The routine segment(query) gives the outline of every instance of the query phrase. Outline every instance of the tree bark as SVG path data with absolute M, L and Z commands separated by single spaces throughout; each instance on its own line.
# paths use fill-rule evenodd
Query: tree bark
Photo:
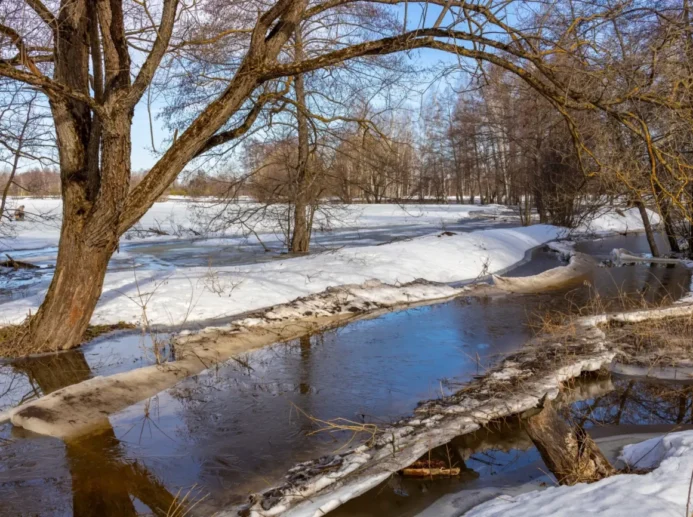
M 31 352 L 43 352 L 69 349 L 79 345 L 101 294 L 109 260 L 117 248 L 119 240 L 118 226 L 129 187 L 130 169 L 130 127 L 132 112 L 121 113 L 104 126 L 101 159 L 102 173 L 98 183 L 98 196 L 92 202 L 94 182 L 87 172 L 90 166 L 86 153 L 88 138 L 71 140 L 71 148 L 82 153 L 82 160 L 77 161 L 77 171 L 69 175 L 64 172 L 74 169 L 68 158 L 63 160 L 61 149 L 61 163 L 63 167 L 63 218 L 59 250 L 54 275 L 44 300 L 35 316 L 31 318 L 21 340 Z
M 84 241 L 84 231 L 75 230 L 75 226 L 81 226 L 82 220 L 63 220 L 63 227 L 55 273 L 45 299 L 36 315 L 30 319 L 24 339 L 27 344 L 31 343 L 32 352 L 43 352 L 69 349 L 80 344 L 102 290 L 107 266 L 117 241 L 112 241 L 106 245 L 91 246 Z
M 312 176 L 309 170 L 309 144 L 308 123 L 305 111 L 306 101 L 304 78 L 302 74 L 296 76 L 294 86 L 297 105 L 296 113 L 298 132 L 298 154 L 294 209 L 294 227 L 291 242 L 291 253 L 308 253 L 310 244 L 311 226 L 312 217 L 308 217 L 307 212 L 310 208 L 310 197 L 309 193 L 312 185 Z M 295 33 L 295 59 L 299 61 L 303 58 L 303 43 L 299 27 Z
M 671 251 L 676 253 L 680 252 L 680 248 L 678 242 L 674 225 L 671 214 L 670 203 L 663 194 L 661 187 L 656 183 L 654 183 L 654 193 L 658 208 L 661 215 L 664 228 Z
M 641 199 L 635 199 L 634 203 L 638 209 L 642 219 L 645 232 L 648 243 L 653 257 L 660 257 L 660 253 L 656 241 L 655 237 L 646 208 L 644 204 Z
M 582 427 L 571 427 L 558 415 L 550 402 L 546 401 L 541 412 L 525 420 L 525 430 L 539 451 L 544 462 L 561 485 L 572 485 L 585 482 L 593 482 L 615 474 L 615 470 L 601 452 L 598 447 Z

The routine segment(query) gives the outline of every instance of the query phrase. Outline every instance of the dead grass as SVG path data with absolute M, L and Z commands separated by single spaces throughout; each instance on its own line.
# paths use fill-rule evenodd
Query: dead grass
M 85 344 L 94 339 L 102 335 L 118 330 L 130 330 L 135 329 L 138 327 L 131 323 L 121 321 L 117 323 L 105 325 L 89 325 L 85 333 L 83 344 Z
M 330 434 L 337 433 L 352 433 L 348 441 L 339 447 L 335 453 L 337 453 L 349 447 L 356 438 L 364 434 L 369 437 L 366 443 L 371 444 L 381 431 L 377 425 L 372 423 L 357 422 L 344 418 L 337 418 L 330 420 L 323 420 L 310 415 L 302 409 L 292 403 L 293 408 L 302 416 L 308 419 L 316 428 L 308 433 L 309 436 L 321 433 L 326 433 Z
M 37 352 L 35 350 L 27 347 L 27 345 L 21 344 L 21 338 L 24 334 L 26 327 L 23 323 L 22 325 L 8 325 L 0 328 L 0 357 L 14 358 L 26 356 Z M 85 344 L 103 335 L 119 330 L 129 330 L 138 328 L 133 324 L 122 321 L 114 324 L 102 325 L 89 325 L 84 335 L 83 342 L 80 344 Z
M 628 293 L 619 289 L 618 294 L 614 297 L 607 299 L 600 296 L 589 282 L 585 282 L 585 286 L 589 288 L 591 292 L 588 301 L 579 305 L 574 304 L 567 310 L 548 310 L 540 314 L 533 314 L 528 323 L 536 335 L 545 335 L 564 336 L 573 332 L 575 328 L 575 324 L 580 318 L 618 312 L 623 312 L 639 310 L 652 310 L 670 306 L 673 301 L 669 297 L 665 297 L 656 304 L 647 300 L 643 292 L 639 296 L 633 293 Z
M 651 367 L 667 367 L 693 364 L 693 315 L 689 316 L 647 320 L 640 322 L 611 322 L 603 328 L 610 340 L 618 342 L 620 353 L 619 361 L 628 364 L 634 364 Z

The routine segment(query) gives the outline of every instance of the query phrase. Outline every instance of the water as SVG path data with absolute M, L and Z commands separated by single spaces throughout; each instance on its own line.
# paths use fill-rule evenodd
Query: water
M 517 348 L 534 334 L 531 326 L 548 310 L 574 311 L 597 293 L 604 305 L 619 305 L 622 297 L 645 297 L 656 303 L 685 292 L 689 283 L 689 273 L 683 268 L 637 266 L 617 269 L 594 268 L 587 285 L 581 284 L 543 295 L 459 298 L 446 303 L 391 313 L 305 338 L 255 351 L 183 382 L 172 389 L 109 417 L 110 425 L 103 433 L 67 443 L 4 426 L 0 430 L 0 515 L 133 515 L 140 512 L 164 515 L 178 491 L 205 499 L 197 506 L 204 514 L 242 500 L 250 493 L 275 484 L 292 464 L 365 440 L 367 435 L 342 432 L 316 432 L 322 422 L 337 418 L 382 425 L 412 411 L 418 401 L 447 394 L 505 354 Z M 12 405 L 95 375 L 105 375 L 153 363 L 148 344 L 133 332 L 116 339 L 109 338 L 70 353 L 4 366 L 0 374 L 0 406 Z M 535 460 L 510 448 L 495 459 L 494 479 L 510 464 L 528 468 Z M 420 505 L 398 502 L 398 508 L 422 508 L 446 492 L 460 487 L 453 481 L 447 489 L 435 484 L 428 487 Z M 482 483 L 484 462 L 468 458 L 466 465 L 481 475 L 467 480 Z M 554 256 L 537 250 L 535 257 L 541 257 L 540 269 L 559 265 Z M 538 258 L 522 267 L 537 267 Z M 418 484 L 407 492 L 422 491 Z
M 463 468 L 460 477 L 436 480 L 422 480 L 402 477 L 397 475 L 360 497 L 348 502 L 329 515 L 336 517 L 446 517 L 458 516 L 480 503 L 495 497 L 514 495 L 556 484 L 554 479 L 517 419 L 505 419 L 469 435 L 456 438 L 445 447 L 432 452 L 440 458 L 450 458 Z M 601 450 L 613 464 L 619 467 L 618 455 L 624 445 L 641 441 L 668 433 L 693 429 L 693 385 L 632 380 L 613 376 L 600 377 L 587 376 L 575 383 L 574 392 L 568 391 L 560 410 L 569 421 L 583 425 L 597 442 Z

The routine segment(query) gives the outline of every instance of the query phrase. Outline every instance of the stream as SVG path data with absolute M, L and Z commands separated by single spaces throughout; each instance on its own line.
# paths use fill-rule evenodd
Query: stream
M 335 418 L 356 426 L 365 423 L 383 425 L 413 411 L 419 401 L 452 393 L 504 354 L 515 350 L 533 336 L 547 311 L 574 313 L 672 302 L 689 290 L 690 274 L 684 267 L 641 266 L 602 268 L 596 264 L 586 279 L 558 291 L 537 295 L 496 295 L 484 298 L 462 297 L 443 303 L 393 312 L 303 338 L 254 351 L 185 380 L 173 388 L 109 417 L 110 428 L 98 434 L 68 442 L 29 433 L 8 424 L 0 427 L 0 515 L 166 515 L 174 500 L 185 496 L 198 502 L 193 511 L 203 515 L 246 500 L 248 494 L 274 485 L 293 464 L 367 440 L 367 434 L 335 430 L 316 431 Z M 424 482 L 395 478 L 335 511 L 332 515 L 446 515 L 443 509 L 458 508 L 460 498 L 476 503 L 498 494 L 537 488 L 540 483 L 551 483 L 535 449 L 517 426 L 480 433 L 452 445 L 466 461 L 460 478 Z M 105 338 L 70 352 L 0 366 L 0 410 L 82 380 L 152 364 L 151 337 L 132 332 Z M 599 439 L 628 434 L 646 435 L 653 427 L 691 421 L 691 387 L 614 378 L 586 380 L 575 400 L 566 402 L 566 411 L 595 429 L 614 429 Z M 644 235 L 633 235 L 579 243 L 576 250 L 604 259 L 615 246 L 646 252 Z M 539 249 L 532 253 L 531 259 L 508 274 L 519 276 L 531 275 L 559 265 L 555 253 Z

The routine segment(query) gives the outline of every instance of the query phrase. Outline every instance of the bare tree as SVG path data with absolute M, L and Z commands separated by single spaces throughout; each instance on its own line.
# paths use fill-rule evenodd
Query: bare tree
M 402 20 L 388 28 L 359 23 L 359 30 L 334 32 L 338 46 L 299 60 L 288 60 L 288 47 L 299 23 L 335 12 L 351 12 L 356 19 L 367 20 L 374 7 L 393 9 L 405 0 L 327 0 L 311 3 L 306 0 L 278 0 L 268 5 L 248 0 L 217 2 L 98 0 L 66 0 L 45 3 L 40 0 L 7 0 L 0 5 L 0 33 L 2 37 L 0 75 L 38 88 L 48 98 L 57 135 L 62 184 L 63 218 L 59 251 L 54 277 L 39 311 L 27 323 L 21 339 L 29 352 L 71 348 L 79 343 L 100 295 L 108 262 L 117 247 L 120 236 L 135 224 L 192 160 L 248 131 L 264 106 L 277 95 L 276 81 L 357 59 L 426 47 L 455 54 L 461 65 L 473 70 L 486 61 L 520 76 L 570 121 L 569 109 L 598 110 L 618 119 L 647 141 L 648 135 L 621 109 L 634 102 L 655 104 L 643 88 L 600 86 L 585 73 L 576 84 L 573 73 L 589 53 L 580 45 L 568 67 L 552 58 L 555 53 L 565 53 L 565 43 L 572 38 L 580 42 L 606 21 L 622 17 L 625 7 L 594 7 L 591 14 L 560 30 L 528 23 L 525 31 L 521 16 L 513 16 L 517 23 L 508 23 L 509 0 L 478 2 L 435 0 L 417 4 L 438 6 L 441 15 L 434 21 L 423 15 L 412 30 L 410 20 Z M 210 89 L 196 94 L 187 109 L 188 121 L 141 182 L 130 190 L 131 129 L 133 112 L 159 72 L 165 75 L 174 63 L 189 76 L 194 69 L 210 78 Z M 658 96 L 656 102 L 673 107 L 689 101 Z M 671 169 L 671 161 L 660 157 L 658 162 Z M 571 121 L 571 132 L 577 140 L 577 130 Z M 662 154 L 659 148 L 652 149 L 656 158 Z M 229 16 L 219 16 L 220 7 Z
M 23 176 L 21 183 L 17 178 L 20 169 L 33 163 L 44 164 L 52 163 L 53 135 L 50 127 L 45 126 L 46 113 L 45 108 L 39 105 L 37 90 L 4 79 L 0 84 L 0 98 L 5 103 L 0 110 L 0 163 L 4 163 L 8 167 L 7 171 L 0 179 L 0 225 L 14 218 L 8 207 L 8 198 L 13 191 L 30 191 L 25 187 L 28 176 Z M 43 174 L 35 174 L 31 170 L 34 180 Z

